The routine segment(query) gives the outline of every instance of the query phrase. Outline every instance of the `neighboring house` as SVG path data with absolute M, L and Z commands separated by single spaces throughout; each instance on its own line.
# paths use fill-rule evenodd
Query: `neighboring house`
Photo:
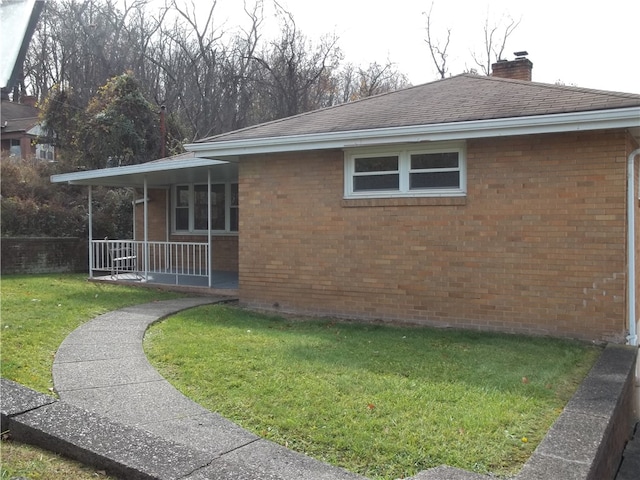
M 139 166 L 54 176 L 53 181 L 90 185 L 113 184 L 141 187 L 144 194 L 138 209 L 137 240 L 147 247 L 143 269 L 147 278 L 160 255 L 149 251 L 151 242 L 206 242 L 215 269 L 238 271 L 240 303 L 252 307 L 296 313 L 581 338 L 636 343 L 637 289 L 639 231 L 638 168 L 640 129 L 640 95 L 553 85 L 530 82 L 532 63 L 524 57 L 494 65 L 494 74 L 523 80 L 465 74 L 208 138 L 187 146 L 191 156 Z
M 34 158 L 50 161 L 54 161 L 54 147 L 50 145 L 38 144 L 36 142 L 41 133 L 39 111 L 35 104 L 35 97 L 23 97 L 20 103 L 2 99 L 0 107 L 0 134 L 1 150 L 3 154 L 23 159 Z

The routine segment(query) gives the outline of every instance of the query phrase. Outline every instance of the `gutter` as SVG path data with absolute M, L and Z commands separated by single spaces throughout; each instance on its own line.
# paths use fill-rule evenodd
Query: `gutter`
M 628 157 L 627 172 L 627 258 L 628 280 L 627 285 L 629 334 L 627 337 L 627 344 L 634 346 L 638 346 L 638 337 L 636 327 L 636 289 L 635 268 L 636 264 L 635 251 L 635 200 L 636 202 L 634 165 L 636 156 L 640 155 L 640 148 L 633 151 Z

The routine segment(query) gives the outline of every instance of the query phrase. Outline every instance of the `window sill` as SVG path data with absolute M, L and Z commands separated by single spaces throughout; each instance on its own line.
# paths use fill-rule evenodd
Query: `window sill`
M 197 231 L 193 232 L 185 231 L 172 231 L 171 234 L 173 236 L 206 236 L 208 232 L 206 231 Z M 211 232 L 211 236 L 239 236 L 237 231 L 234 232 L 216 231 L 215 230 Z
M 341 206 L 346 208 L 357 207 L 361 207 L 416 206 L 455 206 L 466 205 L 466 196 L 452 196 L 450 197 L 399 197 L 377 198 L 351 198 L 342 200 Z

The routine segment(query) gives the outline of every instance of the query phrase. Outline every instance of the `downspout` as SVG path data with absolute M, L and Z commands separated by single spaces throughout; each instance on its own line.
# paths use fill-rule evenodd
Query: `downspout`
M 628 156 L 627 173 L 627 258 L 628 280 L 627 284 L 629 335 L 627 337 L 628 345 L 638 346 L 638 337 L 636 329 L 636 286 L 635 271 L 636 267 L 635 248 L 635 201 L 635 176 L 634 169 L 635 157 L 640 154 L 640 149 L 636 149 Z
M 132 225 L 132 238 L 135 242 L 137 238 L 136 232 L 137 218 L 137 205 L 139 204 L 139 200 L 135 198 L 136 196 L 136 192 L 134 188 L 133 190 L 133 195 L 134 199 L 132 202 L 132 211 L 133 209 L 132 216 L 133 220 Z
M 170 198 L 169 189 L 165 195 L 165 211 L 168 212 L 165 218 L 165 242 L 170 242 L 171 215 L 171 211 Z
M 92 187 L 90 184 L 88 187 L 88 229 L 89 245 L 88 252 L 89 278 L 93 279 L 94 262 L 93 255 L 93 237 L 92 232 L 93 228 L 92 225 Z
M 144 177 L 143 188 L 144 201 L 143 205 L 144 227 L 144 245 L 143 249 L 144 257 L 144 281 L 147 282 L 148 280 L 149 253 L 148 242 L 148 187 L 147 176 Z
M 213 284 L 212 279 L 212 272 L 213 268 L 212 263 L 212 232 L 211 217 L 212 211 L 211 202 L 212 198 L 211 191 L 211 170 L 209 169 L 207 170 L 208 176 L 208 214 L 207 212 L 208 220 L 208 236 L 207 257 L 206 261 L 208 270 L 208 287 L 212 288 Z
M 171 256 L 170 251 L 171 249 L 169 245 L 170 240 L 171 228 L 171 215 L 172 215 L 170 195 L 170 190 L 166 190 L 165 197 L 165 210 L 167 213 L 165 216 L 165 241 L 168 247 L 164 249 L 165 261 L 165 265 L 170 265 L 170 260 Z

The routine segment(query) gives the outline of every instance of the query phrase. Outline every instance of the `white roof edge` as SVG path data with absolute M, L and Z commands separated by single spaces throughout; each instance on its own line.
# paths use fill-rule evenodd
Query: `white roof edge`
M 128 175 L 151 173 L 161 171 L 210 166 L 230 163 L 226 161 L 202 158 L 180 159 L 168 159 L 170 158 L 141 164 L 76 172 L 52 175 L 49 180 L 53 183 L 75 183 L 93 179 L 107 178 Z
M 196 143 L 184 145 L 185 149 L 203 156 L 229 156 L 296 151 L 358 147 L 394 143 L 456 140 L 504 136 L 596 130 L 615 128 L 640 127 L 640 107 L 566 113 L 461 122 L 334 132 L 249 139 Z

